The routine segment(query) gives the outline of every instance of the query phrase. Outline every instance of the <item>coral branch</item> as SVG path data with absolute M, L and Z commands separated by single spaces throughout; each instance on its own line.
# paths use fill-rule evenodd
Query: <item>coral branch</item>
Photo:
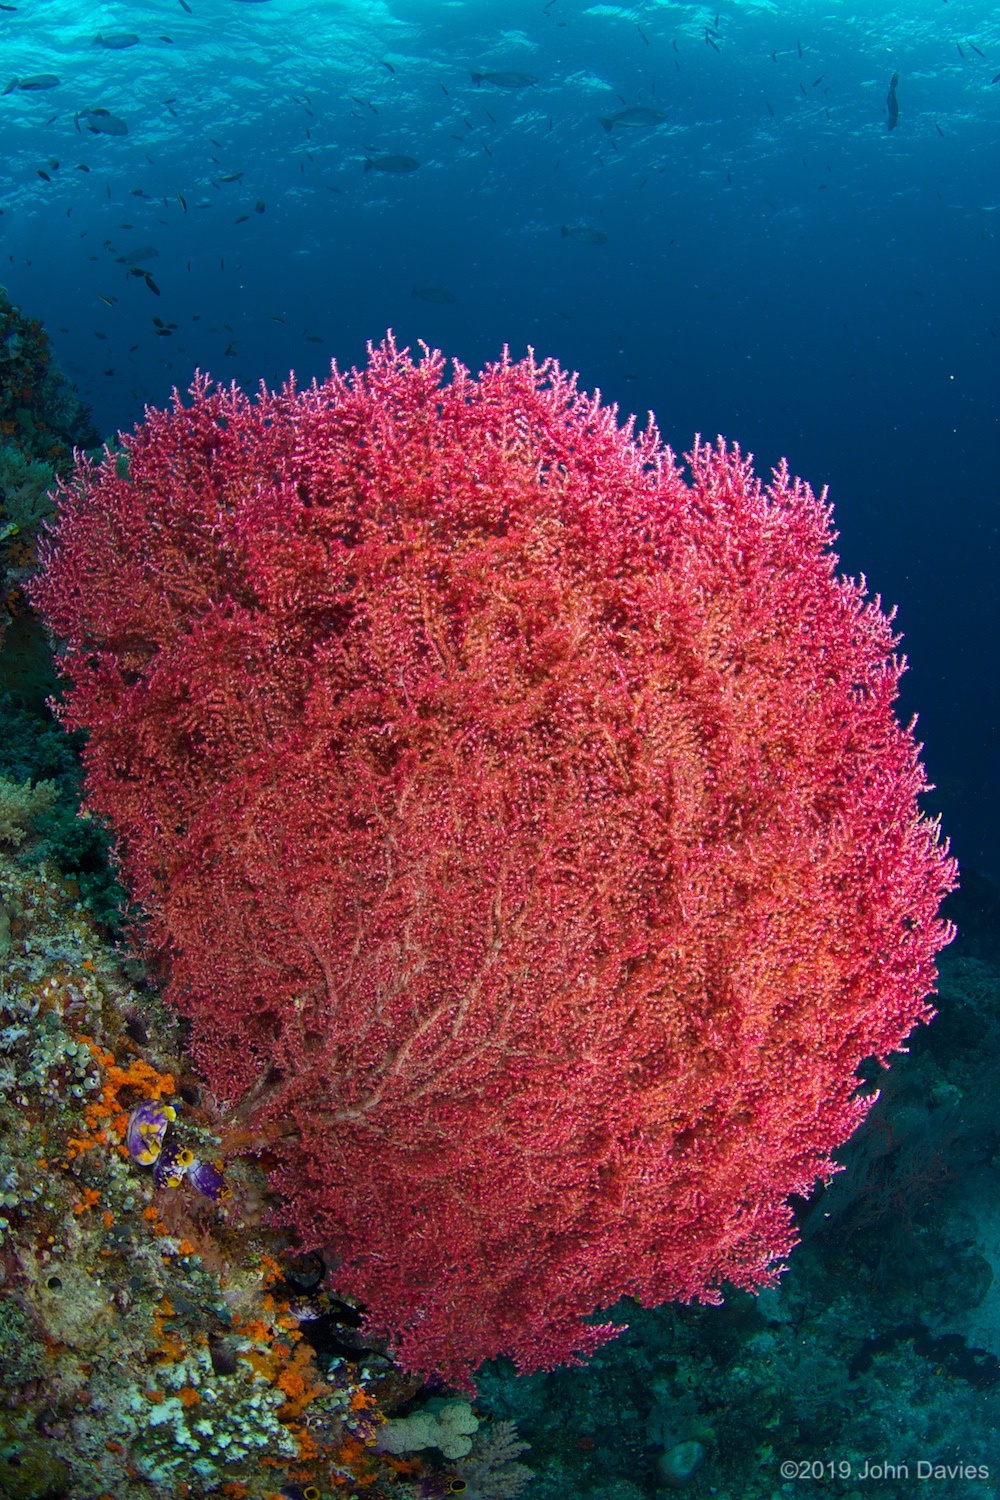
M 476 378 L 427 351 L 416 363 L 387 340 L 360 373 L 251 400 L 197 377 L 189 405 L 149 414 L 118 456 L 76 470 L 34 595 L 64 646 L 65 724 L 87 728 L 88 805 L 108 820 L 172 1002 L 191 1019 L 194 1056 L 241 1126 L 267 1133 L 286 1220 L 337 1255 L 339 1277 L 410 1367 L 461 1382 L 482 1358 L 506 1352 L 528 1370 L 591 1352 L 613 1332 L 580 1319 L 628 1293 L 644 1302 L 717 1297 L 720 1284 L 769 1285 L 793 1242 L 787 1195 L 807 1192 L 868 1107 L 855 1093 L 858 1062 L 891 1054 L 929 1010 L 935 955 L 951 934 L 936 913 L 954 867 L 916 802 L 925 784 L 913 736 L 892 714 L 901 667 L 889 616 L 836 571 L 829 508 L 782 467 L 764 488 L 740 451 L 696 443 L 686 479 L 652 427 L 638 436 L 551 362 L 503 360 Z

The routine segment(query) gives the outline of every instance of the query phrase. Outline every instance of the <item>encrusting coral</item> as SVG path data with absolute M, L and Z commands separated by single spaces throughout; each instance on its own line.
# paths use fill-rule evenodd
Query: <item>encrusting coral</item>
M 152 994 L 131 984 L 79 901 L 77 889 L 50 866 L 30 860 L 35 835 L 27 834 L 17 854 L 0 849 L 0 953 L 5 964 L 0 1007 L 0 1497 L 70 1492 L 76 1500 L 176 1500 L 208 1493 L 276 1500 L 283 1484 L 345 1500 L 362 1486 L 369 1500 L 417 1500 L 463 1487 L 442 1453 L 402 1461 L 374 1446 L 387 1412 L 416 1389 L 377 1349 L 359 1346 L 356 1357 L 318 1360 L 303 1333 L 332 1306 L 322 1291 L 303 1303 L 284 1282 L 285 1241 L 261 1222 L 265 1190 L 260 1171 L 249 1160 L 224 1163 L 224 1189 L 206 1198 L 185 1177 L 156 1179 L 156 1155 L 143 1167 L 129 1148 L 129 1122 L 144 1108 L 171 1115 L 163 1154 L 176 1136 L 192 1159 L 220 1159 L 216 1115 L 180 1055 L 175 1025 Z

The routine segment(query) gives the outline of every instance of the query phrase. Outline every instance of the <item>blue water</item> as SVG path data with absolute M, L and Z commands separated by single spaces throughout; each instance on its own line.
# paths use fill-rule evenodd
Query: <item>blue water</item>
M 740 441 L 765 469 L 783 456 L 816 487 L 831 485 L 845 566 L 897 605 L 911 663 L 902 711 L 918 710 L 939 805 L 961 858 L 997 870 L 997 682 L 992 601 L 997 564 L 997 406 L 1000 311 L 997 270 L 1000 15 L 956 0 L 914 0 L 908 4 L 587 5 L 577 0 L 368 4 L 199 0 L 78 7 L 59 0 L 22 0 L 0 15 L 1 81 L 52 72 L 59 87 L 2 97 L 1 273 L 13 298 L 52 330 L 57 355 L 110 437 L 200 368 L 247 385 L 324 375 L 331 358 L 350 366 L 391 326 L 403 343 L 423 339 L 477 368 L 506 345 L 554 355 L 627 411 L 654 410 L 667 440 L 683 452 L 696 431 Z M 666 112 L 660 125 L 606 132 L 599 120 L 635 104 Z M 128 136 L 92 135 L 77 112 L 104 108 L 128 125 Z M 533 74 L 538 83 L 514 90 L 471 80 L 473 70 Z M 407 174 L 364 169 L 365 156 L 409 155 L 421 165 Z M 127 273 L 134 251 L 156 249 L 143 263 L 162 294 Z M 886 94 L 897 72 L 898 125 L 888 130 Z M 141 40 L 112 51 L 93 38 L 127 32 Z M 596 246 L 560 232 L 563 225 L 608 236 Z M 412 288 L 449 293 L 455 301 L 426 302 Z

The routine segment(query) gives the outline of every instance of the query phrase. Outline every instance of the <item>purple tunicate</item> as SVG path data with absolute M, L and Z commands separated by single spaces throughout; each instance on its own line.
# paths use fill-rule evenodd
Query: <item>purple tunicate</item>
M 163 1147 L 154 1164 L 153 1169 L 154 1184 L 158 1188 L 168 1187 L 173 1188 L 179 1187 L 194 1159 L 190 1150 L 180 1148 L 176 1142 L 168 1142 Z
M 176 1118 L 176 1112 L 173 1107 L 154 1100 L 145 1100 L 130 1113 L 125 1134 L 125 1143 L 132 1157 L 142 1165 L 152 1165 L 159 1157 L 165 1133 L 168 1127 Z
M 213 1162 L 196 1160 L 188 1168 L 188 1178 L 201 1195 L 216 1201 L 230 1195 L 224 1185 L 224 1179 L 221 1171 Z

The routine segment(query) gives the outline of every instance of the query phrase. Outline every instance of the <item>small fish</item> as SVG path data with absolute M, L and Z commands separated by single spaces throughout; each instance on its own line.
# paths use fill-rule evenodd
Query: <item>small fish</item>
M 595 246 L 606 244 L 609 237 L 601 231 L 584 225 L 568 226 L 564 224 L 561 228 L 561 238 L 570 237 L 586 245 Z
M 664 111 L 644 106 L 633 106 L 624 109 L 609 117 L 600 117 L 600 122 L 607 134 L 617 127 L 636 129 L 655 127 L 664 122 L 668 117 Z
M 887 130 L 891 132 L 897 124 L 899 112 L 896 90 L 899 79 L 898 73 L 893 73 L 886 101 L 888 116 Z
M 396 70 L 389 62 L 382 58 L 381 62 L 384 67 L 392 74 L 394 75 Z
M 939 124 L 935 121 L 935 127 L 939 136 L 944 137 L 944 133 Z
M 192 8 L 187 2 L 187 0 L 179 0 L 179 3 L 184 11 L 189 14 L 193 14 Z
M 160 34 L 158 39 L 165 43 L 173 44 L 173 38 L 167 35 Z
M 111 296 L 106 296 L 102 294 L 98 294 L 100 300 L 108 306 L 111 307 L 117 303 L 118 298 Z
M 178 194 L 178 201 L 182 209 L 186 214 L 187 210 L 187 204 L 185 199 L 182 195 Z
M 471 79 L 478 88 L 485 82 L 501 88 L 514 90 L 534 86 L 537 82 L 537 78 L 533 75 L 525 73 L 510 71 L 471 72 Z
M 55 74 L 39 74 L 22 79 L 16 84 L 20 91 L 38 91 L 51 89 L 59 85 L 60 81 Z
M 455 303 L 457 299 L 454 294 L 445 289 L 433 286 L 423 287 L 412 286 L 411 295 L 432 304 L 443 305 Z
M 814 80 L 812 86 L 814 88 L 818 87 L 824 80 L 826 75 L 825 73 Z
M 38 176 L 47 182 L 51 182 L 51 177 L 44 169 L 36 169 Z
M 235 224 L 239 224 L 248 221 L 250 215 L 242 215 L 237 217 L 234 221 Z
M 410 172 L 419 168 L 420 162 L 409 156 L 392 154 L 374 158 L 366 156 L 364 162 L 364 169 L 366 173 L 371 170 L 397 174 Z
M 88 165 L 80 163 L 76 165 L 75 169 L 86 173 L 90 173 L 90 169 Z
M 996 85 L 994 84 L 1000 83 L 1000 73 L 999 73 L 993 77 L 991 81 L 991 85 Z
M 220 176 L 217 180 L 222 183 L 229 183 L 239 181 L 245 173 L 242 171 L 232 173 Z
M 0 10 L 8 12 L 17 12 L 18 7 L 8 4 L 0 4 Z
M 970 40 L 968 43 L 969 47 L 979 56 L 985 60 L 985 54 L 977 47 Z
M 123 50 L 138 43 L 140 39 L 137 34 L 121 32 L 122 33 L 98 34 L 94 39 L 94 45 L 100 45 L 111 50 Z
M 324 342 L 323 338 L 319 336 L 305 334 L 306 341 L 321 344 Z
M 160 296 L 161 293 L 159 288 L 153 279 L 148 273 L 144 273 L 144 279 L 147 286 L 155 295 Z
M 965 60 L 965 54 L 960 44 L 956 43 L 956 47 L 960 56 L 963 61 Z
M 266 206 L 264 200 L 257 200 L 255 203 L 255 212 L 258 214 L 264 214 Z

